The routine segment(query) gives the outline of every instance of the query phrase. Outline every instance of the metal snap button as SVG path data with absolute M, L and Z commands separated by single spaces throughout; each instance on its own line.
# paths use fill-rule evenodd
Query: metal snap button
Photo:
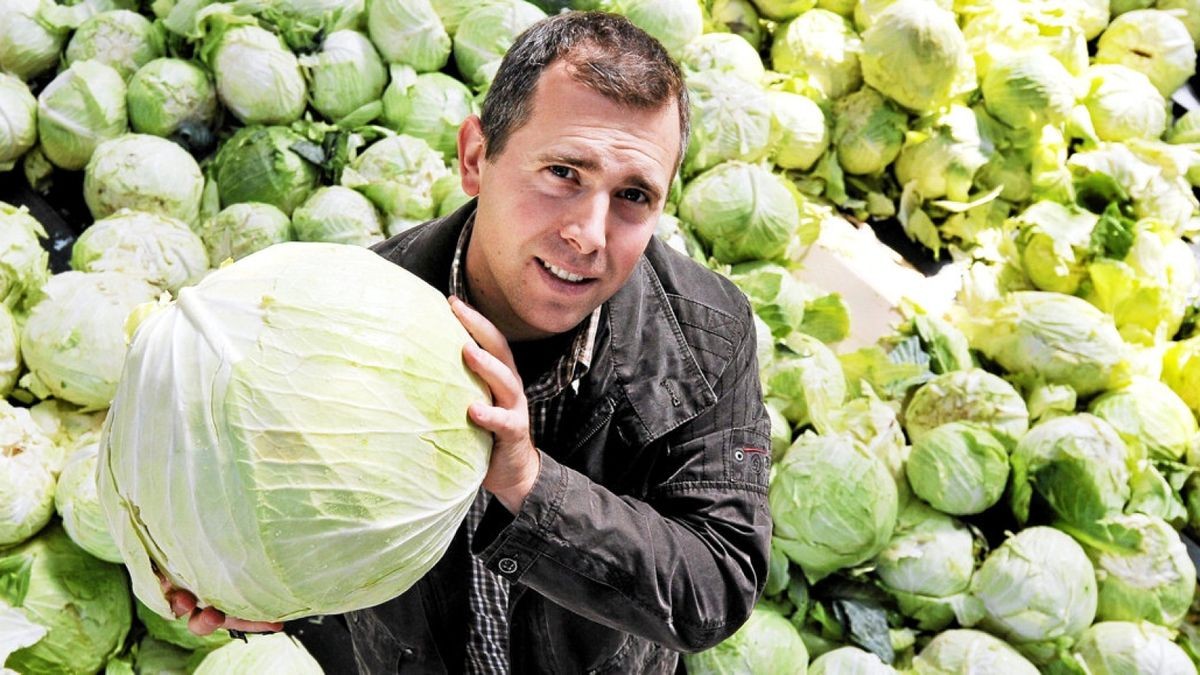
M 518 568 L 518 564 L 514 559 L 505 557 L 498 562 L 499 571 L 505 574 L 511 574 L 516 572 Z
M 742 450 L 737 450 L 734 454 L 735 460 L 741 462 L 744 458 L 744 454 Z

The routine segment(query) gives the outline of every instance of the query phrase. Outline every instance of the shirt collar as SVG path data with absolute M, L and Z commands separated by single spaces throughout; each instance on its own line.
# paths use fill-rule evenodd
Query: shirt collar
M 577 394 L 580 382 L 590 368 L 594 352 L 597 333 L 600 321 L 601 308 L 597 307 L 577 329 L 569 350 L 536 382 L 525 383 L 526 398 L 532 402 L 556 395 L 568 386 Z M 450 292 L 465 302 L 469 302 L 465 272 L 465 258 L 475 220 L 475 212 L 466 221 L 457 241 L 451 266 Z

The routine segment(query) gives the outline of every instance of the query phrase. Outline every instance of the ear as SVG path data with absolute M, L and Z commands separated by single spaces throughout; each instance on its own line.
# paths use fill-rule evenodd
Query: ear
M 457 143 L 461 185 L 464 192 L 471 197 L 477 196 L 480 190 L 482 169 L 484 161 L 485 147 L 480 118 L 476 115 L 470 115 L 463 121 L 458 132 Z

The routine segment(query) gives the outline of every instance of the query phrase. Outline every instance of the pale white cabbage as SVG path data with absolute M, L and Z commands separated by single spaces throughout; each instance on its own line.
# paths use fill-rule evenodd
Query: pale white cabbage
M 211 38 L 212 42 L 204 48 L 212 51 L 209 60 L 214 75 L 219 99 L 244 124 L 287 124 L 300 118 L 307 105 L 307 87 L 296 56 L 288 50 L 280 38 L 269 31 L 254 25 L 237 25 Z
M 1122 64 L 1145 74 L 1164 97 L 1168 97 L 1196 72 L 1196 46 L 1186 26 L 1173 14 L 1158 10 L 1144 9 L 1126 13 L 1114 19 L 1098 40 L 1094 62 Z
M 69 170 L 84 169 L 99 143 L 123 135 L 127 127 L 126 85 L 120 74 L 108 65 L 94 61 L 80 61 L 62 72 L 38 94 L 38 130 L 40 146 L 46 157 L 57 166 Z
M 203 241 L 183 222 L 172 218 L 135 211 L 122 210 L 111 216 L 97 221 L 83 232 L 73 245 L 71 259 L 72 269 L 84 272 L 116 272 L 143 278 L 162 289 L 175 293 L 184 285 L 195 282 L 208 270 L 209 260 Z
M 36 124 L 37 102 L 27 85 L 19 79 L 0 71 L 0 172 L 11 170 L 23 154 L 33 147 L 37 139 L 37 128 Z
M 195 159 L 176 143 L 149 134 L 127 134 L 98 145 L 85 169 L 84 184 L 84 198 L 94 219 L 102 219 L 122 209 L 140 211 L 180 220 L 190 225 L 197 221 L 204 185 L 204 178 Z
M 419 72 L 430 72 L 440 70 L 448 61 L 451 51 L 451 40 L 430 0 L 372 0 L 367 9 L 367 25 L 370 38 L 385 60 L 390 63 L 409 65 Z
M 0 547 L 21 543 L 45 526 L 54 512 L 54 496 L 58 467 L 53 466 L 56 450 L 32 420 L 27 410 L 13 407 L 6 402 L 0 402 Z
M 460 352 L 470 337 L 450 312 L 444 297 L 407 272 L 366 249 L 345 245 L 290 242 L 267 248 L 211 273 L 198 285 L 182 289 L 176 301 L 146 318 L 136 330 L 101 444 L 99 488 L 110 529 L 130 571 L 137 597 L 158 615 L 171 616 L 150 564 L 154 563 L 175 586 L 192 591 L 202 603 L 250 620 L 281 620 L 371 607 L 406 590 L 440 558 L 473 500 L 489 463 L 491 436 L 467 421 L 467 405 L 489 399 L 485 385 L 466 369 Z
M 162 291 L 140 277 L 113 272 L 91 273 L 72 271 L 54 275 L 44 288 L 45 296 L 31 311 L 22 331 L 23 356 L 30 371 L 20 381 L 38 396 L 50 395 L 96 410 L 107 407 L 116 389 L 126 349 L 125 322 L 131 311 L 140 304 L 154 301 Z

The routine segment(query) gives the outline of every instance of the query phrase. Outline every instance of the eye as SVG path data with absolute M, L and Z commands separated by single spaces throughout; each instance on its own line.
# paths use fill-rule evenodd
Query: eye
M 560 165 L 551 165 L 548 169 L 551 173 L 560 178 L 567 179 L 571 178 L 573 174 L 573 170 L 568 167 Z
M 621 190 L 618 194 L 619 197 L 626 200 L 637 203 L 648 204 L 650 200 L 648 196 L 643 191 L 631 188 Z

